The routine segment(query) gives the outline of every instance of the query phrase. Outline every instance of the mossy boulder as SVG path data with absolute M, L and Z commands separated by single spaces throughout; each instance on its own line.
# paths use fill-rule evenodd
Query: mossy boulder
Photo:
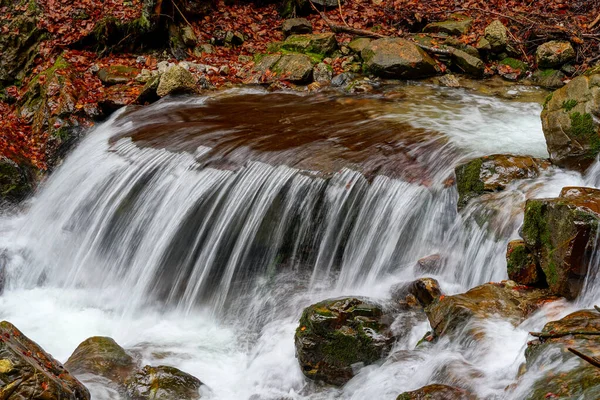
M 526 363 L 522 373 L 536 377 L 532 386 L 529 379 L 525 379 L 530 389 L 522 398 L 532 400 L 551 398 L 570 399 L 600 399 L 600 369 L 588 363 L 568 350 L 572 348 L 590 357 L 600 358 L 600 342 L 598 338 L 600 334 L 600 313 L 595 310 L 580 310 L 565 317 L 560 320 L 547 323 L 542 330 L 542 338 L 529 342 L 526 352 Z M 569 364 L 568 368 L 562 367 Z
M 444 33 L 450 35 L 454 35 L 459 36 L 463 35 L 467 33 L 471 26 L 473 21 L 469 17 L 457 15 L 455 19 L 430 23 L 423 28 L 423 32 L 428 33 Z
M 34 169 L 19 165 L 10 159 L 0 156 L 0 200 L 12 202 L 17 202 L 22 200 L 30 194 L 33 189 L 34 177 L 32 171 Z
M 120 346 L 111 338 L 106 337 L 90 337 L 80 344 L 64 365 L 72 374 L 79 375 L 89 373 L 104 377 L 119 384 L 124 384 L 127 379 L 133 372 L 136 367 L 134 359 Z
M 0 324 L 0 398 L 10 400 L 48 399 L 75 400 L 90 400 L 89 391 L 58 362 L 38 345 L 28 338 L 13 325 L 3 320 Z
M 509 279 L 514 281 L 519 284 L 529 286 L 546 285 L 545 277 L 535 257 L 527 247 L 523 240 L 514 240 L 508 243 L 506 256 L 507 262 L 507 271 Z
M 499 20 L 495 20 L 486 27 L 484 32 L 484 36 L 491 51 L 495 53 L 502 53 L 506 49 L 508 42 L 508 31 L 506 27 Z
M 201 398 L 200 391 L 200 387 L 203 385 L 201 381 L 195 377 L 170 366 L 156 366 L 158 367 L 145 366 L 142 370 L 133 375 L 128 381 L 126 385 L 126 392 L 130 400 L 196 400 Z
M 464 207 L 470 200 L 485 193 L 500 191 L 505 189 L 511 182 L 521 179 L 529 179 L 538 177 L 541 171 L 549 166 L 547 161 L 527 156 L 523 156 L 503 154 L 498 154 L 481 157 L 455 167 L 456 182 L 459 195 L 458 205 L 459 209 Z
M 431 57 L 415 44 L 404 39 L 396 38 L 385 38 L 372 41 L 362 50 L 361 56 L 364 61 L 364 67 L 366 71 L 380 77 L 387 78 L 399 78 L 403 79 L 422 78 L 432 76 L 438 73 L 437 64 Z
M 536 53 L 536 60 L 538 67 L 543 69 L 559 67 L 575 59 L 576 55 L 575 51 L 570 42 L 566 41 L 551 41 L 538 46 Z
M 435 335 L 440 336 L 459 332 L 466 328 L 467 323 L 474 319 L 480 319 L 499 318 L 507 321 L 516 326 L 543 304 L 558 298 L 552 295 L 548 289 L 528 288 L 517 286 L 514 282 L 508 281 L 500 283 L 488 283 L 474 288 L 463 294 L 441 297 L 433 301 L 425 310 Z
M 580 291 L 586 276 L 589 262 L 597 245 L 597 237 L 598 223 L 600 219 L 600 190 L 589 188 L 565 187 L 558 198 L 528 200 L 526 204 L 524 221 L 522 229 L 522 236 L 528 248 L 535 257 L 544 273 L 548 286 L 552 292 L 570 299 L 576 298 Z
M 511 57 L 507 57 L 498 62 L 498 73 L 505 79 L 511 81 L 515 81 L 525 76 L 528 69 L 528 65 L 521 61 Z
M 395 302 L 403 305 L 416 303 L 423 307 L 427 306 L 442 295 L 442 292 L 438 280 L 431 278 L 420 278 L 411 282 L 405 282 L 394 285 L 390 290 L 392 299 Z
M 310 83 L 313 78 L 313 62 L 309 56 L 302 54 L 285 54 L 279 58 L 277 62 L 273 65 L 272 70 L 279 79 L 284 79 L 296 83 Z
M 159 97 L 163 97 L 169 95 L 177 94 L 196 93 L 197 89 L 196 80 L 190 71 L 178 65 L 174 65 L 167 69 L 167 70 L 161 77 L 156 92 Z
M 292 35 L 286 38 L 281 47 L 282 50 L 306 54 L 313 54 L 322 58 L 323 57 L 332 53 L 337 49 L 337 42 L 334 33 L 320 33 L 318 34 L 310 34 Z
M 584 171 L 593 163 L 600 150 L 600 143 L 599 124 L 594 115 L 600 115 L 600 74 L 593 74 L 576 77 L 564 87 L 557 90 L 549 96 L 541 114 L 542 125 L 551 161 L 558 166 Z
M 413 391 L 401 393 L 395 400 L 477 400 L 474 395 L 463 389 L 441 384 L 432 384 Z
M 390 327 L 393 320 L 391 316 L 385 313 L 381 306 L 366 298 L 337 298 L 323 301 L 308 307 L 303 312 L 295 336 L 296 353 L 304 375 L 310 379 L 340 386 L 344 384 L 354 376 L 355 366 L 371 364 L 386 356 L 390 350 L 394 340 Z

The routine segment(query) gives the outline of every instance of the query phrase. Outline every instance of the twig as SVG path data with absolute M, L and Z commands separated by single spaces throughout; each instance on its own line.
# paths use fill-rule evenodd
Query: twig
M 571 335 L 583 335 L 600 336 L 600 331 L 566 331 L 564 332 L 530 332 L 529 334 L 535 337 L 543 339 L 554 338 L 558 338 Z
M 568 348 L 568 350 L 577 356 L 581 358 L 592 365 L 598 368 L 600 368 L 600 362 L 597 358 L 588 356 L 572 348 Z
M 597 17 L 595 19 L 588 27 L 588 29 L 592 29 L 599 21 L 600 23 L 600 12 Z
M 193 27 L 189 21 L 187 19 L 180 9 L 177 5 L 175 1 L 176 0 L 173 0 L 171 1 L 174 6 L 182 17 L 187 24 L 193 29 Z
M 345 20 L 342 12 L 341 1 L 342 0 L 338 0 L 338 4 L 340 16 L 345 26 L 349 27 L 349 26 Z

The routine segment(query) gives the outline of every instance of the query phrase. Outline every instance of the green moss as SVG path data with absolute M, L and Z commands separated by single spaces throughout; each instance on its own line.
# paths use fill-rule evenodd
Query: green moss
M 517 272 L 521 269 L 527 264 L 528 260 L 528 253 L 526 248 L 523 244 L 521 246 L 514 248 L 508 258 L 507 263 L 507 268 L 509 275 Z
M 552 247 L 550 240 L 550 233 L 548 229 L 547 222 L 543 215 L 545 206 L 542 201 L 534 200 L 527 201 L 524 220 L 523 229 L 523 238 L 530 244 L 540 244 L 545 246 Z
M 526 71 L 527 69 L 527 65 L 523 62 L 519 60 L 513 58 L 507 57 L 509 58 L 505 58 L 499 63 L 502 65 L 506 65 L 516 70 Z
M 578 101 L 574 99 L 569 99 L 571 100 L 567 100 L 563 101 L 562 106 L 563 109 L 567 112 L 571 111 L 578 103 Z
M 472 198 L 483 193 L 485 188 L 483 182 L 480 178 L 481 169 L 483 164 L 483 159 L 476 159 L 464 165 L 460 166 L 456 169 L 457 186 L 459 194 L 459 205 L 464 205 Z
M 555 285 L 558 283 L 559 277 L 557 266 L 552 257 L 553 255 L 553 251 L 551 251 L 548 256 L 549 260 L 548 266 L 545 272 L 546 276 L 546 281 L 551 285 Z
M 551 93 L 547 96 L 546 97 L 544 103 L 544 108 L 546 108 L 547 104 L 551 101 L 553 97 L 553 93 Z
M 587 113 L 582 114 L 578 112 L 570 113 L 571 127 L 571 134 L 578 139 L 583 140 L 588 144 L 590 149 L 589 154 L 590 157 L 595 157 L 600 151 L 600 139 L 591 114 Z

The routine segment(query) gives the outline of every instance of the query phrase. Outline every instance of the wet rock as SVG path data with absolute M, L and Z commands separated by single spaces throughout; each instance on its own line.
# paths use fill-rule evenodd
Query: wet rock
M 432 303 L 435 299 L 439 298 L 442 294 L 438 281 L 432 278 L 421 278 L 412 282 L 395 284 L 390 290 L 392 295 L 392 299 L 397 303 L 401 302 L 403 303 L 407 302 L 407 296 L 413 296 L 423 308 Z
M 381 307 L 368 299 L 360 298 L 340 298 L 322 301 L 309 307 L 304 310 L 295 336 L 296 352 L 304 375 L 311 379 L 335 385 L 343 385 L 354 376 L 354 372 L 357 367 L 374 363 L 389 353 L 394 339 L 390 327 L 393 318 L 385 314 Z
M 527 65 L 523 62 L 519 60 L 509 57 L 507 57 L 500 61 L 498 65 L 498 72 L 503 78 L 511 81 L 515 81 L 525 76 L 528 69 Z
M 545 285 L 545 278 L 534 256 L 526 246 L 524 240 L 514 240 L 508 243 L 506 256 L 507 260 L 507 270 L 509 278 L 519 284 L 528 286 Z
M 203 384 L 200 380 L 191 375 L 169 366 L 160 366 L 156 367 L 146 366 L 143 369 L 131 377 L 127 383 L 127 394 L 130 400 L 195 400 L 201 398 L 199 390 Z
M 309 83 L 312 81 L 313 65 L 310 57 L 303 54 L 289 54 L 281 56 L 281 57 L 272 68 L 272 71 L 275 72 L 278 78 L 288 80 L 295 83 Z
M 156 74 L 149 79 L 145 84 L 135 102 L 139 104 L 151 103 L 156 101 L 160 99 L 157 93 L 157 89 L 160 82 L 160 75 Z
M 121 84 L 126 83 L 133 79 L 140 73 L 139 69 L 127 66 L 121 65 L 112 65 L 107 67 L 100 69 L 97 73 L 98 78 L 106 85 L 110 85 Z
M 346 72 L 339 74 L 334 77 L 331 82 L 331 85 L 337 87 L 344 87 L 348 85 L 355 79 L 356 75 L 355 73 L 349 72 Z
M 565 84 L 563 80 L 567 77 L 565 75 L 562 71 L 550 69 L 545 70 L 538 70 L 533 73 L 532 78 L 532 82 L 537 85 L 545 88 L 552 89 L 557 89 L 563 87 Z
M 421 388 L 414 391 L 402 393 L 395 400 L 476 400 L 476 397 L 465 390 L 446 385 L 437 384 L 433 384 Z
M 0 398 L 10 400 L 43 399 L 82 400 L 90 400 L 89 391 L 57 361 L 34 342 L 29 339 L 13 325 L 3 320 L 0 324 L 0 379 Z
M 496 155 L 486 156 L 472 160 L 464 164 L 459 165 L 455 170 L 456 179 L 459 196 L 458 205 L 459 209 L 463 207 L 472 199 L 479 196 L 484 193 L 504 190 L 511 182 L 521 179 L 529 179 L 537 177 L 542 170 L 549 167 L 547 161 L 527 156 L 505 155 L 500 154 Z
M 313 67 L 313 78 L 315 82 L 319 82 L 321 83 L 326 82 L 331 82 L 333 75 L 333 71 L 331 67 L 324 63 L 319 63 Z
M 351 51 L 359 55 L 362 51 L 373 39 L 367 38 L 358 38 L 353 40 L 348 44 L 348 46 Z
M 483 77 L 485 70 L 485 65 L 482 60 L 465 52 L 461 50 L 454 50 L 452 53 L 452 57 L 453 65 L 458 72 L 463 72 L 463 73 L 477 77 Z
M 303 18 L 290 18 L 292 19 L 287 19 L 283 22 L 282 29 L 283 34 L 285 39 L 286 38 L 291 35 L 296 34 L 311 34 L 313 30 L 312 25 L 307 19 Z
M 4 201 L 17 202 L 22 200 L 30 194 L 33 189 L 33 182 L 34 180 L 31 172 L 25 166 L 21 166 L 6 157 L 0 156 L 0 201 Z
M 415 78 L 420 78 L 432 76 L 437 73 L 437 66 L 434 60 L 415 44 L 403 39 L 397 38 L 386 38 L 375 40 L 369 43 L 361 52 L 361 56 L 365 62 L 365 68 L 371 73 L 377 76 L 387 78 L 402 78 L 406 79 Z
M 197 91 L 195 78 L 188 70 L 178 65 L 174 65 L 167 69 L 167 70 L 161 77 L 157 89 L 157 96 L 163 97 L 171 94 L 194 93 Z
M 559 67 L 575 59 L 576 54 L 570 42 L 566 41 L 551 41 L 538 46 L 536 53 L 536 60 L 538 67 L 543 69 Z
M 558 166 L 584 171 L 595 159 L 600 150 L 599 124 L 594 115 L 600 115 L 600 92 L 598 88 L 600 84 L 600 74 L 595 74 L 588 76 L 580 76 L 575 78 L 564 87 L 553 92 L 548 98 L 541 115 L 543 129 L 551 161 Z
M 489 25 L 485 28 L 484 37 L 489 44 L 491 50 L 495 53 L 500 53 L 505 50 L 508 42 L 507 28 L 498 20 L 495 20 Z
M 528 248 L 535 256 L 545 275 L 547 283 L 551 292 L 574 300 L 580 291 L 586 275 L 589 261 L 597 244 L 597 237 L 598 223 L 600 219 L 600 190 L 589 188 L 565 187 L 558 198 L 544 199 L 531 199 L 526 202 L 524 222 L 522 229 L 522 236 Z
M 439 78 L 439 84 L 443 86 L 455 88 L 461 87 L 459 79 L 454 75 L 450 74 L 447 74 L 440 77 Z
M 536 379 L 531 387 L 530 392 L 521 398 L 532 400 L 551 398 L 570 399 L 595 399 L 600 398 L 600 369 L 588 363 L 570 352 L 567 348 L 572 348 L 590 357 L 600 357 L 600 343 L 598 339 L 600 332 L 600 314 L 594 310 L 580 310 L 569 315 L 560 320 L 547 323 L 541 333 L 546 336 L 528 343 L 528 347 L 525 353 L 526 357 L 525 372 L 534 374 Z M 561 367 L 566 365 L 570 366 L 566 369 Z
M 457 15 L 455 19 L 431 23 L 425 26 L 422 32 L 431 33 L 442 33 L 459 36 L 466 34 L 470 28 L 472 24 L 472 19 L 465 16 Z
M 322 33 L 318 34 L 290 35 L 283 43 L 281 48 L 284 50 L 302 53 L 308 53 L 318 55 L 323 57 L 326 55 L 330 54 L 337 49 L 337 42 L 334 33 Z
M 440 254 L 434 254 L 429 256 L 421 258 L 417 262 L 416 268 L 420 271 L 426 273 L 434 273 L 438 271 L 442 264 L 442 259 Z
M 107 337 L 91 337 L 81 343 L 65 363 L 65 367 L 73 374 L 78 375 L 89 373 L 101 376 L 120 384 L 124 384 L 135 368 L 136 364 L 133 358 L 120 346 L 111 338 Z
M 479 319 L 500 318 L 509 322 L 516 326 L 534 311 L 547 302 L 558 298 L 552 295 L 548 289 L 526 288 L 517 286 L 509 281 L 500 283 L 488 283 L 474 288 L 463 294 L 441 297 L 428 306 L 425 311 L 436 336 L 440 336 L 454 333 L 465 328 L 467 323 L 473 319 Z

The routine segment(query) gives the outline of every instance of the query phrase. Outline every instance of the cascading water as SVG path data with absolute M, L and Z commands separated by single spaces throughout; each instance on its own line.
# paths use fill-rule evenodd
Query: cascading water
M 295 359 L 293 337 L 302 308 L 314 302 L 339 295 L 364 295 L 385 299 L 392 284 L 424 275 L 413 266 L 417 259 L 439 252 L 445 258 L 435 275 L 447 293 L 459 293 L 483 282 L 506 279 L 505 248 L 523 221 L 520 207 L 526 198 L 556 196 L 563 186 L 583 184 L 584 177 L 552 169 L 539 179 L 519 182 L 503 193 L 483 196 L 459 214 L 456 210 L 456 189 L 447 183 L 455 165 L 468 157 L 505 152 L 547 156 L 539 119 L 540 106 L 534 102 L 500 100 L 455 89 L 409 86 L 398 89 L 413 95 L 352 98 L 336 95 L 269 94 L 258 91 L 233 91 L 205 98 L 164 101 L 146 108 L 121 113 L 92 131 L 42 187 L 23 213 L 0 217 L 0 248 L 6 249 L 8 282 L 0 303 L 0 318 L 9 320 L 60 360 L 65 361 L 79 342 L 92 335 L 110 336 L 148 363 L 173 365 L 198 377 L 211 389 L 206 395 L 216 399 L 363 399 L 369 397 L 394 399 L 399 393 L 431 383 L 463 380 L 484 398 L 517 398 L 526 381 L 513 393 L 504 391 L 515 379 L 529 332 L 569 307 L 546 308 L 516 329 L 506 322 L 488 321 L 482 326 L 491 339 L 475 343 L 451 343 L 444 340 L 418 353 L 410 352 L 429 327 L 426 321 L 417 322 L 395 345 L 391 356 L 380 365 L 366 367 L 342 389 L 321 388 L 306 382 Z M 96 399 L 118 399 L 119 394 L 97 378 L 84 379 Z M 595 186 L 594 175 L 584 179 Z

